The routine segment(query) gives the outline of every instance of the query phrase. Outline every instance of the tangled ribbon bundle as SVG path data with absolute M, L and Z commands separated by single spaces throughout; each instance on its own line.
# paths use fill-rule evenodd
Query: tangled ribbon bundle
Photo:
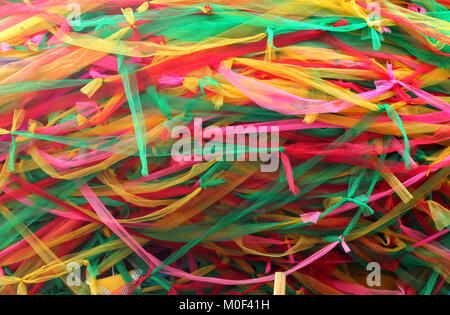
M 273 294 L 275 272 L 286 273 L 286 294 L 447 295 L 449 290 L 450 154 L 450 0 L 217 0 L 206 3 L 194 0 L 99 0 L 37 0 L 33 1 L 1 1 L 0 8 L 0 294 L 183 294 L 214 295 Z

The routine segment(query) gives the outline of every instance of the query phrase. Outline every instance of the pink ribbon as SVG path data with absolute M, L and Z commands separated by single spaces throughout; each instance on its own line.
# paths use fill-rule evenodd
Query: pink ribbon
M 426 9 L 424 7 L 420 6 L 412 5 L 408 4 L 407 8 L 410 10 L 411 10 L 418 13 L 426 13 Z
M 387 65 L 389 80 L 383 80 L 375 81 L 376 91 L 381 95 L 390 90 L 397 84 L 403 87 L 414 94 L 423 99 L 428 103 L 446 112 L 450 111 L 450 105 L 446 102 L 433 95 L 422 90 L 418 88 L 405 83 L 401 81 L 396 79 L 392 68 L 392 64 L 388 62 Z
M 184 77 L 174 76 L 170 76 L 164 75 L 158 79 L 158 82 L 161 84 L 172 85 L 174 86 L 182 84 L 184 80 Z
M 321 212 L 309 212 L 311 213 L 307 213 L 303 214 L 300 216 L 303 222 L 306 223 L 312 223 L 316 224 L 321 214 Z
M 34 36 L 30 39 L 31 42 L 37 45 L 40 45 L 44 37 L 44 33 L 40 33 L 42 34 L 38 34 Z
M 288 157 L 285 153 L 281 152 L 280 152 L 283 165 L 285 171 L 286 177 L 289 187 L 289 188 L 294 195 L 297 195 L 300 191 L 300 189 L 296 186 L 294 181 L 292 168 Z
M 271 263 L 270 258 L 267 262 L 266 266 L 265 271 L 266 274 L 270 273 L 271 269 Z
M 104 75 L 97 71 L 98 70 L 92 69 L 89 71 L 89 75 L 94 79 L 99 78 L 105 79 L 109 77 L 108 75 Z
M 9 50 L 13 48 L 12 47 L 10 44 L 3 42 L 1 44 L 1 50 L 4 52 Z
M 338 100 L 327 102 L 302 98 L 258 81 L 236 73 L 224 67 L 219 67 L 219 73 L 227 79 L 232 84 L 259 106 L 273 111 L 288 115 L 294 115 L 318 113 L 332 113 L 341 111 L 355 105 L 347 101 Z M 420 89 L 409 85 L 396 79 L 392 70 L 392 64 L 387 64 L 389 80 L 383 80 L 375 81 L 376 89 L 371 91 L 363 92 L 357 95 L 367 100 L 370 100 L 384 94 L 389 91 L 397 84 L 403 87 L 437 108 L 446 111 L 450 110 L 450 105 L 437 97 Z
M 162 263 L 161 261 L 149 253 L 145 251 L 142 247 L 117 221 L 105 207 L 87 184 L 80 187 L 80 191 L 100 218 L 104 224 L 120 238 L 140 257 L 148 264 L 151 269 Z M 273 281 L 275 276 L 274 274 L 264 277 L 240 280 L 232 280 L 210 277 L 196 276 L 178 269 L 166 265 L 161 272 L 174 276 L 191 280 L 196 281 L 226 285 L 233 285 L 254 284 L 264 282 Z M 312 263 L 325 255 L 338 245 L 340 242 L 339 240 L 324 247 L 301 262 L 292 268 L 285 272 L 288 275 Z
M 344 239 L 344 236 L 340 235 L 342 236 L 338 236 L 340 237 L 338 238 L 340 243 L 341 243 L 341 245 L 346 253 L 350 252 L 351 250 L 347 244 Z

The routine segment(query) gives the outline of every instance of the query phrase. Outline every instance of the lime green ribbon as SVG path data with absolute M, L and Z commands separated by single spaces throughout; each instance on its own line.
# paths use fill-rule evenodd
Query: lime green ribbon
M 119 66 L 118 71 L 122 79 L 122 81 L 131 112 L 136 136 L 136 140 L 142 166 L 141 172 L 142 176 L 148 176 L 147 151 L 146 133 L 147 133 L 145 122 L 145 117 L 143 113 L 141 101 L 139 95 L 138 85 L 135 71 L 129 71 L 127 66 L 123 64 L 123 56 L 118 56 L 118 62 Z
M 215 179 L 211 180 L 214 175 L 215 174 L 223 170 L 227 169 L 229 166 L 228 162 L 223 161 L 219 161 L 210 168 L 200 179 L 200 186 L 203 190 L 207 187 L 211 187 L 222 184 L 227 182 L 224 179 L 220 178 Z
M 9 155 L 8 168 L 8 172 L 14 171 L 15 169 L 14 163 L 17 144 L 16 145 L 15 135 L 16 135 L 15 131 L 9 131 L 4 129 L 0 129 L 0 134 L 4 135 L 8 134 L 11 135 L 11 144 L 9 147 Z
M 404 159 L 406 169 L 410 169 L 410 146 L 408 137 L 402 121 L 400 117 L 394 108 L 387 104 L 382 105 L 378 105 L 381 111 L 386 111 L 386 112 L 388 116 L 399 128 L 402 134 L 404 139 L 405 153 L 403 157 Z
M 369 20 L 367 23 L 367 25 L 369 33 L 366 37 L 366 35 L 364 35 L 364 30 L 363 33 L 362 39 L 367 39 L 370 35 L 372 42 L 372 46 L 374 50 L 379 50 L 381 47 L 381 40 L 383 40 L 383 36 L 376 31 L 374 27 L 374 21 Z
M 321 214 L 320 218 L 322 218 L 340 206 L 347 202 L 351 202 L 359 206 L 359 210 L 360 214 L 369 215 L 373 215 L 374 211 L 367 203 L 369 199 L 368 195 L 369 196 L 377 180 L 378 176 L 374 176 L 371 183 L 370 187 L 367 193 L 363 195 L 357 197 L 353 197 L 361 181 L 366 174 L 364 170 L 363 172 L 360 172 L 356 179 L 350 181 L 347 196 L 342 198 L 334 205 L 325 211 Z M 354 168 L 354 172 L 358 171 L 358 168 Z
M 9 152 L 10 158 L 8 162 L 8 170 L 11 171 L 15 171 L 15 162 L 16 144 L 14 132 L 11 132 L 11 144 L 9 148 Z
M 269 45 L 275 49 L 280 49 L 276 47 L 275 47 L 273 43 L 274 33 L 274 31 L 269 27 L 268 26 L 266 32 L 268 35 L 268 41 Z
M 374 28 L 370 28 L 370 32 L 372 40 L 372 46 L 374 50 L 379 50 L 381 47 L 380 35 L 378 33 Z
M 226 183 L 226 180 L 222 179 L 223 178 L 219 178 L 211 181 L 200 181 L 200 186 L 203 190 L 204 189 L 207 187 L 211 187 L 225 183 Z
M 165 117 L 171 120 L 173 119 L 172 114 L 170 108 L 166 99 L 158 93 L 155 87 L 156 86 L 152 86 L 147 89 L 147 91 L 156 103 Z
M 205 86 L 218 85 L 220 85 L 221 84 L 212 78 L 208 76 L 206 76 L 202 78 L 198 81 L 199 88 L 201 89 L 203 96 L 204 97 L 206 97 L 205 88 Z

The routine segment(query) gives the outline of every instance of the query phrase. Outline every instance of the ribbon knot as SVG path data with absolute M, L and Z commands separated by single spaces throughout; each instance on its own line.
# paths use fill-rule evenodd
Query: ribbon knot
M 204 8 L 202 8 L 202 10 L 205 14 L 210 15 L 212 15 L 212 10 L 211 6 L 207 4 L 207 5 L 204 6 Z
M 390 79 L 390 81 L 394 84 L 400 83 L 399 82 L 396 78 L 394 73 L 393 70 L 392 64 L 388 62 L 387 65 L 388 75 Z
M 198 85 L 203 95 L 203 97 L 206 97 L 205 87 L 208 86 L 214 86 L 219 85 L 220 87 L 220 83 L 208 76 L 205 76 L 198 80 Z
M 131 39 L 135 41 L 139 41 L 140 39 L 139 32 L 138 34 L 137 26 L 135 21 L 135 17 L 132 9 L 130 8 L 121 9 L 121 10 L 127 22 L 129 23 L 130 27 L 133 31 L 133 33 Z
M 366 22 L 368 27 L 371 28 L 378 26 L 379 26 L 379 21 L 377 20 L 371 21 L 373 20 L 367 20 Z
M 127 8 L 123 9 L 121 8 L 122 13 L 127 21 L 131 27 L 134 25 L 135 25 L 135 20 L 133 10 L 131 8 Z
M 346 242 L 345 243 L 344 236 L 342 235 L 338 237 L 338 240 L 346 253 L 347 253 L 351 251 L 349 247 Z
M 324 241 L 330 241 L 335 243 L 336 246 L 338 242 L 342 247 L 346 253 L 350 252 L 351 250 L 346 242 L 345 243 L 344 235 L 341 235 L 337 237 L 336 236 L 326 237 L 323 238 Z
M 387 92 L 392 88 L 396 89 L 397 94 L 402 97 L 405 101 L 409 102 L 410 97 L 399 87 L 401 87 L 414 94 L 420 98 L 424 102 L 429 104 L 433 106 L 446 112 L 450 110 L 450 105 L 446 102 L 439 98 L 427 92 L 422 90 L 418 86 L 408 84 L 401 81 L 396 78 L 392 68 L 392 64 L 387 62 L 388 77 L 390 78 L 387 80 L 379 80 L 374 82 L 377 90 L 377 95 L 381 95 Z M 379 106 L 381 110 L 387 109 L 387 106 Z
M 11 135 L 11 144 L 9 148 L 9 155 L 7 158 L 8 172 L 14 171 L 15 170 L 14 161 L 15 161 L 16 143 L 15 136 L 17 135 L 16 130 L 19 128 L 23 121 L 25 116 L 25 111 L 21 109 L 17 110 L 15 110 L 14 113 L 12 125 L 11 130 L 1 129 L 0 127 L 0 135 L 4 135 L 8 134 Z
M 365 215 L 372 215 L 374 214 L 374 210 L 365 202 L 367 202 L 368 198 L 366 196 L 362 195 L 362 196 L 355 198 L 349 197 L 344 197 L 342 200 L 343 202 L 348 201 L 346 202 L 351 202 L 362 207 L 366 209 L 368 211 L 365 211 Z M 366 201 L 361 201 L 356 198 L 364 198 Z
M 290 241 L 287 236 L 286 236 L 284 240 L 285 245 L 286 244 L 290 244 Z
M 400 80 L 396 79 L 394 73 L 392 69 L 392 64 L 387 63 L 387 68 L 388 72 L 389 80 L 383 80 L 375 81 L 375 85 L 380 95 L 387 92 L 397 84 L 419 97 L 427 103 L 432 105 L 435 107 L 444 111 L 450 111 L 450 105 L 446 102 L 439 98 L 427 92 L 422 90 L 416 86 L 404 83 Z M 403 92 L 401 89 L 397 92 Z

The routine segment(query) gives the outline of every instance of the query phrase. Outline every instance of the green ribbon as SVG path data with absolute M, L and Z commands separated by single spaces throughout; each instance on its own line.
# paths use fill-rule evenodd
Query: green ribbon
M 384 104 L 383 106 L 378 104 L 379 107 L 381 111 L 386 111 L 386 112 L 388 116 L 399 128 L 402 134 L 404 139 L 405 153 L 403 159 L 404 157 L 405 167 L 410 170 L 410 146 L 408 137 L 402 121 L 400 117 L 393 107 L 392 107 L 388 104 Z
M 15 139 L 15 135 L 13 131 L 10 132 L 11 136 L 11 144 L 9 148 L 9 154 L 8 169 L 10 172 L 15 171 L 15 159 L 16 147 L 17 145 Z
M 228 168 L 230 164 L 224 161 L 219 161 L 213 165 L 200 179 L 200 186 L 203 190 L 207 187 L 212 187 L 226 182 L 224 179 L 220 178 L 212 180 L 211 179 L 214 175 L 215 174 L 219 172 Z
M 155 87 L 156 86 L 152 86 L 147 89 L 147 93 L 149 93 L 149 94 L 156 103 L 165 117 L 171 120 L 173 119 L 171 111 L 169 106 L 167 100 L 158 93 Z
M 440 272 L 433 271 L 429 278 L 427 283 L 423 289 L 420 293 L 420 295 L 431 295 L 432 291 L 433 288 L 440 274 L 438 273 Z
M 204 181 L 200 181 L 200 186 L 203 190 L 204 189 L 207 187 L 211 187 L 225 183 L 226 183 L 226 180 L 222 179 L 223 178 L 219 178 L 214 180 L 205 182 Z
M 371 36 L 372 40 L 372 46 L 374 50 L 379 50 L 381 47 L 380 35 L 378 33 L 374 28 L 371 28 L 370 31 Z
M 145 118 L 143 113 L 141 101 L 140 101 L 138 85 L 135 71 L 128 71 L 127 66 L 123 64 L 123 56 L 118 56 L 119 72 L 121 76 L 124 88 L 125 93 L 128 101 L 132 116 L 140 158 L 142 166 L 141 172 L 142 176 L 148 176 L 147 151 L 146 133 Z
M 273 45 L 274 31 L 269 27 L 268 26 L 266 32 L 268 35 L 268 41 L 269 45 L 275 49 L 278 49 L 276 50 L 280 49 L 278 48 Z
M 204 97 L 206 97 L 205 88 L 205 86 L 210 85 L 219 85 L 221 84 L 212 78 L 208 76 L 206 76 L 202 78 L 198 81 L 199 88 L 201 89 L 203 96 Z

